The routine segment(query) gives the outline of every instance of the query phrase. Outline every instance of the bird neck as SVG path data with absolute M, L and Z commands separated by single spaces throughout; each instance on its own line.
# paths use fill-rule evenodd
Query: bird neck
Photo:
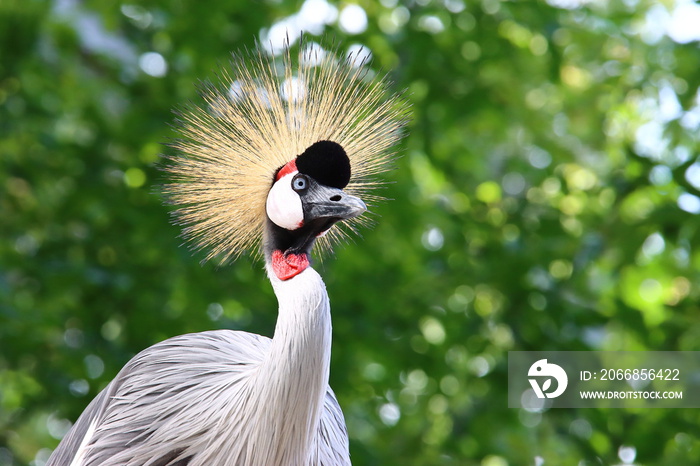
M 319 274 L 310 266 L 289 280 L 279 280 L 272 264 L 267 262 L 268 274 L 279 302 L 279 314 L 270 350 L 258 369 L 259 406 L 264 412 L 260 418 L 263 422 L 258 423 L 258 433 L 262 445 L 279 446 L 271 449 L 267 464 L 308 464 L 310 449 L 316 434 L 328 384 L 331 346 L 331 329 L 330 306 L 325 286 Z

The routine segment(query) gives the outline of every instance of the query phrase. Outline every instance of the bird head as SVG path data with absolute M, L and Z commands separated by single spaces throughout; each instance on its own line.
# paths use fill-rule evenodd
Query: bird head
M 266 254 L 277 277 L 286 280 L 301 272 L 309 265 L 308 257 L 315 238 L 325 235 L 335 223 L 357 217 L 366 210 L 366 205 L 360 198 L 347 194 L 342 190 L 349 182 L 351 175 L 351 168 L 349 159 L 343 148 L 337 143 L 330 141 L 318 141 L 310 146 L 300 155 L 280 168 L 275 175 L 275 179 L 266 199 L 266 213 L 269 221 L 267 231 Z
M 366 61 L 357 55 L 343 56 L 302 40 L 297 56 L 288 45 L 281 57 L 272 56 L 261 50 L 234 56 L 230 69 L 221 69 L 218 82 L 204 84 L 202 91 L 204 105 L 192 105 L 179 112 L 178 124 L 182 138 L 172 145 L 178 150 L 164 169 L 171 175 L 171 182 L 165 185 L 164 193 L 170 202 L 178 206 L 174 213 L 177 222 L 184 226 L 183 233 L 197 249 L 209 250 L 205 260 L 219 257 L 223 263 L 253 249 L 262 253 L 280 279 L 291 278 L 307 267 L 312 246 L 318 242 L 326 248 L 355 228 L 367 207 L 381 198 L 371 193 L 380 183 L 375 176 L 389 169 L 408 114 L 408 107 L 400 96 L 389 92 L 386 76 L 370 74 Z M 347 231 L 333 226 L 339 221 L 346 225 Z

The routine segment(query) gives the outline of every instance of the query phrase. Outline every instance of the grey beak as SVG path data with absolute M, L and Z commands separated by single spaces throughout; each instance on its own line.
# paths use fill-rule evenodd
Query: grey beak
M 316 183 L 306 194 L 302 200 L 304 205 L 305 221 L 310 221 L 323 218 L 339 220 L 347 220 L 358 216 L 367 210 L 365 203 L 361 199 L 347 194 L 340 189 L 329 187 Z

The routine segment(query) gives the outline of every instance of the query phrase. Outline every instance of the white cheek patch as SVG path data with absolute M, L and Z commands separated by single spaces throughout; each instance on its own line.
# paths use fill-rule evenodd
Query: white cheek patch
M 292 178 L 299 172 L 295 171 L 284 176 L 274 183 L 267 196 L 266 207 L 267 214 L 271 221 L 280 227 L 290 230 L 295 230 L 303 225 L 303 212 L 302 203 L 300 197 L 291 187 Z

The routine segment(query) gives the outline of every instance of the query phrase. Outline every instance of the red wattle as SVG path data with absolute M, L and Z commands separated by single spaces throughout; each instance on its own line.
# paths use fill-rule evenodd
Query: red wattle
M 275 250 L 272 254 L 272 267 L 275 274 L 279 279 L 284 281 L 292 278 L 303 271 L 310 265 L 307 254 L 289 254 L 285 255 L 281 250 Z

